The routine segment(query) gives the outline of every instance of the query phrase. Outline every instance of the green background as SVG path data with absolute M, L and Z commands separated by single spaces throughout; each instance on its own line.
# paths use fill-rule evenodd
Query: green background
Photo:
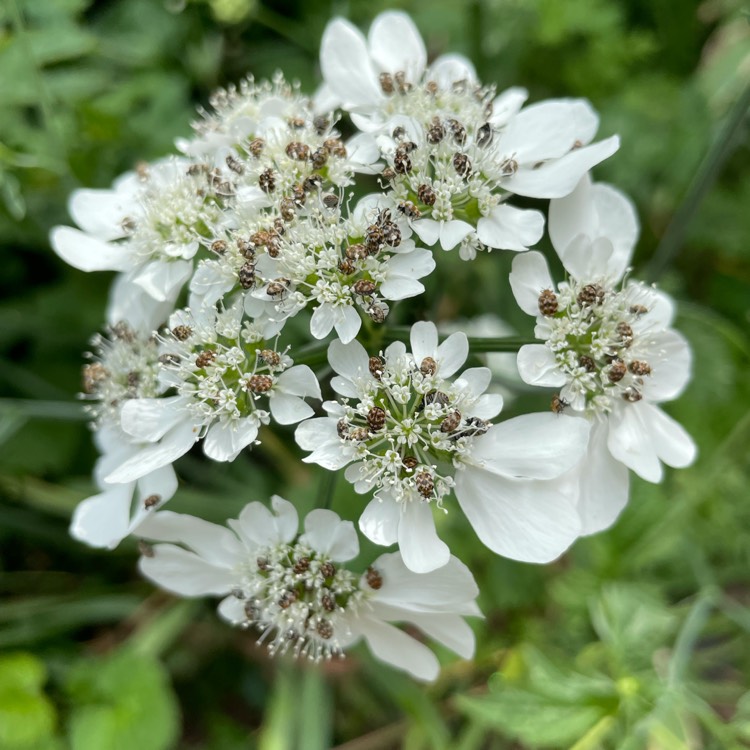
M 699 461 L 654 487 L 634 478 L 631 503 L 613 530 L 582 541 L 554 565 L 539 567 L 499 559 L 480 546 L 458 512 L 441 521 L 441 533 L 477 576 L 486 620 L 474 623 L 479 649 L 473 664 L 440 653 L 446 664 L 439 682 L 425 688 L 371 659 L 364 648 L 319 670 L 268 658 L 248 634 L 225 627 L 214 615 L 211 602 L 176 601 L 140 580 L 135 571 L 136 544 L 128 541 L 112 553 L 87 549 L 66 535 L 75 504 L 93 491 L 89 476 L 96 455 L 76 401 L 82 352 L 102 322 L 109 277 L 69 269 L 50 250 L 47 237 L 52 225 L 67 222 L 66 197 L 76 186 L 104 187 L 138 160 L 158 158 L 171 149 L 211 90 L 251 72 L 260 79 L 281 68 L 311 93 L 318 84 L 317 51 L 325 23 L 338 13 L 365 27 L 389 3 L 229 0 L 3 0 L 0 4 L 0 522 L 0 750 L 119 750 L 279 748 L 511 748 L 644 749 L 742 748 L 750 746 L 750 490 L 750 158 L 745 114 L 750 98 L 750 27 L 745 3 L 729 0 L 474 0 L 424 0 L 404 4 L 423 33 L 431 57 L 454 50 L 472 57 L 484 82 L 526 86 L 532 101 L 556 96 L 587 96 L 601 115 L 600 137 L 620 133 L 623 147 L 595 173 L 633 195 L 643 224 L 634 274 L 657 282 L 679 300 L 678 328 L 691 340 L 695 356 L 693 384 L 668 410 L 688 428 L 700 447 Z M 183 486 L 170 507 L 221 522 L 248 502 L 278 492 L 308 510 L 316 501 L 321 474 L 302 464 L 290 431 L 280 431 L 227 468 L 190 455 L 177 465 Z M 492 311 L 529 336 L 532 322 L 517 310 L 507 287 L 510 254 L 494 253 L 468 265 L 442 252 L 427 293 L 409 312 L 447 320 Z M 332 506 L 352 518 L 361 503 L 339 481 Z M 525 389 L 510 409 L 546 409 L 549 397 Z

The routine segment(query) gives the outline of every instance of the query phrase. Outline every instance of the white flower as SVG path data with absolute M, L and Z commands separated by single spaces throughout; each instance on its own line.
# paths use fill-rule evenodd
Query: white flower
M 536 414 L 512 419 L 494 427 L 490 422 L 502 409 L 502 397 L 484 393 L 491 379 L 488 368 L 470 368 L 451 381 L 469 353 L 465 334 L 455 333 L 439 346 L 436 328 L 432 323 L 416 323 L 411 329 L 411 355 L 400 341 L 390 345 L 381 356 L 369 357 L 357 340 L 345 345 L 335 340 L 329 348 L 329 362 L 338 375 L 330 382 L 342 400 L 323 404 L 329 415 L 302 423 L 295 432 L 298 444 L 312 453 L 304 459 L 334 471 L 349 465 L 345 474 L 358 493 L 375 493 L 360 519 L 360 529 L 375 543 L 389 545 L 398 542 L 406 566 L 422 574 L 448 563 L 449 549 L 437 536 L 431 506 L 442 507 L 452 489 L 481 540 L 494 551 L 520 560 L 546 561 L 558 557 L 577 536 L 580 528 L 574 506 L 549 483 L 525 481 L 558 477 L 580 460 L 588 435 L 588 424 L 580 419 L 554 419 L 554 415 Z
M 117 312 L 110 312 L 109 319 L 137 320 L 144 308 L 169 307 L 192 272 L 192 259 L 201 245 L 201 227 L 218 223 L 220 215 L 219 199 L 204 171 L 195 173 L 187 159 L 169 158 L 122 175 L 109 190 L 80 189 L 74 192 L 69 200 L 69 212 L 80 229 L 69 227 L 55 227 L 50 235 L 53 248 L 66 262 L 83 271 L 114 270 L 122 273 L 110 304 Z
M 164 511 L 151 517 L 138 530 L 143 537 L 167 543 L 155 545 L 140 561 L 141 572 L 165 589 L 184 596 L 224 595 L 218 613 L 230 623 L 257 630 L 272 654 L 289 652 L 315 661 L 343 655 L 344 651 L 362 638 L 378 658 L 423 680 L 436 680 L 440 663 L 428 648 L 389 623 L 402 621 L 417 627 L 466 659 L 474 653 L 474 636 L 462 616 L 480 614 L 475 602 L 478 590 L 468 569 L 454 557 L 442 570 L 420 577 L 406 569 L 398 554 L 383 554 L 360 577 L 341 565 L 359 555 L 359 544 L 353 525 L 329 510 L 315 509 L 306 516 L 303 535 L 298 533 L 298 516 L 292 504 L 276 495 L 272 500 L 273 513 L 257 501 L 246 506 L 236 521 L 229 521 L 229 529 L 193 517 Z
M 248 343 L 241 326 L 243 306 L 240 301 L 222 313 L 179 311 L 170 318 L 170 329 L 162 338 L 161 370 L 162 388 L 174 388 L 176 394 L 171 396 L 133 399 L 124 405 L 121 414 L 121 427 L 129 435 L 147 445 L 114 468 L 106 478 L 110 483 L 130 482 L 151 471 L 171 463 L 188 451 L 198 439 L 203 438 L 204 453 L 213 460 L 230 461 L 256 440 L 260 426 L 273 420 L 280 424 L 293 424 L 311 416 L 314 410 L 303 400 L 308 397 L 321 398 L 318 382 L 310 368 L 304 365 L 295 366 L 288 355 L 260 342 Z
M 514 258 L 511 285 L 520 307 L 537 318 L 536 335 L 545 343 L 523 346 L 518 355 L 518 369 L 525 383 L 561 389 L 555 403 L 557 409 L 569 408 L 599 422 L 592 431 L 589 452 L 580 469 L 580 504 L 586 534 L 610 526 L 627 501 L 628 483 L 625 465 L 650 482 L 659 482 L 662 475 L 661 461 L 675 467 L 687 466 L 695 459 L 695 445 L 683 428 L 656 405 L 678 397 L 690 377 L 690 350 L 684 338 L 671 328 L 673 304 L 665 294 L 638 281 L 622 282 L 638 234 L 637 220 L 630 200 L 610 186 L 599 184 L 593 186 L 586 177 L 569 197 L 551 203 L 550 232 L 556 250 L 570 278 L 555 288 L 545 261 L 538 252 Z
M 411 207 L 414 230 L 425 244 L 449 250 L 459 245 L 462 259 L 472 259 L 479 248 L 494 248 L 524 251 L 542 237 L 544 221 L 539 211 L 518 209 L 504 203 L 513 194 L 542 198 L 556 198 L 569 194 L 585 172 L 616 151 L 620 142 L 616 136 L 590 146 L 598 125 L 598 116 L 584 100 L 550 100 L 521 109 L 527 93 L 515 87 L 496 97 L 493 87 L 481 87 L 470 63 L 457 55 L 439 59 L 426 71 L 426 54 L 419 32 L 404 12 L 385 12 L 374 20 L 367 43 L 361 33 L 348 22 L 336 18 L 325 31 L 321 48 L 321 67 L 326 83 L 325 99 L 341 101 L 359 129 L 379 133 L 378 144 L 387 165 L 383 173 L 397 200 Z
M 345 344 L 352 340 L 360 330 L 361 318 L 357 308 L 376 322 L 383 322 L 389 310 L 386 302 L 414 296 L 425 290 L 419 279 L 429 274 L 436 265 L 429 250 L 415 248 L 407 222 L 396 210 L 394 204 L 375 194 L 361 199 L 350 216 L 343 216 L 338 207 L 331 208 L 322 203 L 307 206 L 305 215 L 290 225 L 276 243 L 273 254 L 263 254 L 253 266 L 256 289 L 251 294 L 267 306 L 263 316 L 281 322 L 311 307 L 310 332 L 315 339 L 325 339 L 333 329 Z
M 84 398 L 88 401 L 86 409 L 94 417 L 95 443 L 102 454 L 95 467 L 94 478 L 101 492 L 82 501 L 74 512 L 69 531 L 74 537 L 92 546 L 113 548 L 137 527 L 144 517 L 170 499 L 177 489 L 177 481 L 171 466 L 161 467 L 145 474 L 136 481 L 114 484 L 106 481 L 107 475 L 118 465 L 138 452 L 144 445 L 122 431 L 119 426 L 122 409 L 129 400 L 154 396 L 158 391 L 158 352 L 156 344 L 149 334 L 141 333 L 122 322 L 110 329 L 108 337 L 96 336 L 92 342 L 95 352 L 83 370 Z

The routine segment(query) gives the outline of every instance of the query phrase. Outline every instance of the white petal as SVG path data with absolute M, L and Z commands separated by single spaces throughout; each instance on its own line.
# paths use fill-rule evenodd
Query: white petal
M 234 625 L 240 625 L 247 621 L 246 607 L 246 603 L 234 596 L 229 596 L 222 599 L 217 608 L 217 612 L 222 619 Z
M 375 73 L 370 62 L 370 57 L 364 37 L 352 24 L 340 17 L 330 22 L 326 28 L 321 42 L 320 61 L 321 70 L 325 83 L 344 104 L 350 106 L 377 105 L 383 98 Z
M 560 387 L 566 384 L 566 376 L 558 367 L 555 355 L 548 346 L 541 344 L 532 344 L 522 346 L 517 355 L 517 361 L 518 371 L 523 381 L 528 384 L 545 387 Z
M 520 87 L 511 87 L 497 96 L 493 102 L 492 110 L 492 114 L 489 120 L 492 125 L 499 126 L 503 126 L 513 117 L 519 112 L 524 103 L 528 98 L 528 91 Z
M 319 447 L 323 442 L 337 440 L 336 424 L 336 420 L 325 417 L 319 417 L 302 422 L 295 430 L 295 439 L 297 443 L 303 450 L 312 451 Z
M 552 479 L 573 468 L 582 458 L 587 448 L 590 426 L 587 419 L 556 414 L 549 412 L 522 415 L 493 426 L 486 434 L 476 438 L 471 455 L 473 460 L 483 462 L 482 466 L 486 471 L 507 477 L 541 479 Z
M 427 614 L 414 614 L 409 617 L 409 621 L 416 626 L 432 639 L 436 640 L 463 658 L 470 659 L 474 656 L 475 648 L 475 638 L 472 629 L 460 616 L 453 614 L 446 614 L 431 613 Z
M 180 260 L 168 261 L 156 260 L 147 264 L 137 273 L 133 277 L 133 283 L 139 286 L 157 301 L 175 300 L 184 283 L 191 277 L 193 267 L 192 261 Z
M 539 295 L 544 290 L 552 290 L 554 287 L 545 258 L 540 252 L 532 251 L 513 258 L 512 271 L 509 278 L 512 290 L 519 307 L 529 315 L 539 316 Z
M 580 533 L 580 521 L 574 504 L 550 482 L 526 481 L 502 478 L 484 471 L 468 467 L 457 474 L 455 493 L 461 507 L 481 541 L 494 552 L 516 560 L 541 563 L 553 561 L 568 548 Z
M 412 675 L 416 679 L 424 681 L 434 681 L 439 675 L 440 667 L 437 659 L 431 650 L 394 626 L 366 616 L 362 616 L 356 619 L 357 629 L 361 632 L 373 654 L 381 660 Z
M 650 401 L 659 402 L 671 400 L 680 395 L 690 379 L 692 359 L 689 344 L 682 335 L 675 331 L 670 330 L 649 335 L 649 353 L 655 352 L 648 357 L 648 361 L 652 368 L 651 375 L 645 379 L 643 391 L 645 397 Z
M 153 557 L 141 556 L 138 567 L 145 576 L 166 590 L 184 596 L 199 596 L 211 594 L 226 594 L 231 590 L 235 581 L 235 574 L 229 569 L 211 564 L 194 553 L 172 545 L 162 544 L 154 546 Z
M 247 447 L 258 437 L 259 421 L 257 415 L 253 414 L 248 417 L 236 420 L 232 419 L 215 422 L 209 429 L 203 441 L 203 450 L 205 455 L 213 460 L 221 462 L 233 461 L 241 451 Z
M 389 275 L 380 287 L 380 292 L 384 299 L 396 301 L 411 298 L 419 295 L 425 291 L 425 287 L 416 277 L 412 278 L 405 275 Z
M 503 204 L 496 207 L 489 216 L 480 219 L 477 226 L 477 235 L 480 241 L 489 247 L 517 251 L 525 251 L 541 239 L 544 229 L 544 216 L 540 211 L 519 209 L 509 205 Z
M 608 429 L 606 424 L 597 424 L 592 431 L 588 450 L 580 466 L 574 470 L 578 478 L 577 490 L 574 496 L 581 519 L 583 535 L 590 535 L 608 528 L 612 525 L 627 504 L 629 492 L 629 473 L 627 467 L 613 458 L 607 447 L 607 437 Z
M 454 387 L 467 392 L 473 396 L 478 396 L 486 391 L 492 379 L 492 374 L 490 369 L 486 367 L 477 367 L 466 369 L 455 382 Z
M 390 546 L 398 541 L 398 530 L 401 514 L 399 505 L 393 499 L 383 499 L 373 498 L 366 507 L 359 519 L 359 527 L 363 534 L 374 543 L 383 546 Z
M 475 416 L 486 420 L 490 420 L 497 416 L 502 410 L 504 401 L 502 395 L 493 393 L 480 396 L 476 403 L 469 408 L 464 410 L 464 416 Z
M 369 356 L 363 346 L 355 340 L 345 344 L 335 339 L 328 348 L 328 361 L 335 372 L 344 377 L 353 381 L 364 376 L 369 376 Z
M 639 407 L 646 402 L 640 402 L 636 404 L 624 404 L 614 410 L 609 419 L 608 447 L 613 457 L 635 472 L 645 480 L 656 483 L 662 481 L 663 469 L 654 446 L 651 425 L 642 419 L 643 412 Z
M 602 141 L 573 151 L 560 158 L 544 164 L 536 169 L 521 169 L 514 175 L 503 181 L 503 187 L 519 195 L 540 198 L 560 198 L 570 193 L 578 183 L 583 175 L 594 166 L 615 153 L 619 147 L 619 136 L 613 136 Z
M 468 339 L 465 333 L 458 332 L 451 335 L 443 342 L 438 346 L 436 359 L 438 363 L 440 377 L 447 378 L 451 376 L 465 363 L 469 353 L 469 348 Z
M 337 333 L 341 341 L 346 344 L 353 340 L 361 328 L 361 319 L 356 309 L 353 306 L 347 305 L 338 308 L 339 318 L 334 324 Z
M 121 427 L 128 434 L 140 440 L 150 442 L 158 441 L 174 426 L 185 419 L 187 415 L 183 408 L 184 399 L 179 396 L 164 398 L 149 398 L 131 399 L 126 402 L 121 411 Z
M 161 324 L 166 321 L 173 308 L 173 300 L 158 301 L 132 282 L 132 272 L 124 274 L 119 274 L 115 279 L 111 288 L 107 309 L 107 321 L 111 326 L 126 320 L 132 329 L 141 333 L 150 333 L 158 329 Z
M 259 547 L 288 543 L 297 535 L 299 522 L 297 511 L 291 503 L 278 496 L 273 496 L 272 500 L 273 514 L 266 506 L 259 502 L 249 503 L 241 512 L 238 520 L 240 529 L 243 536 L 252 543 Z
M 189 422 L 182 422 L 169 431 L 159 443 L 151 444 L 144 447 L 105 478 L 108 483 L 120 483 L 133 481 L 161 467 L 172 463 L 181 456 L 188 452 L 199 436 L 199 428 Z
M 428 218 L 423 218 L 412 223 L 412 228 L 415 233 L 425 245 L 432 246 L 436 243 L 440 236 L 441 223 L 429 218 Z
M 305 533 L 301 536 L 301 541 L 313 548 L 316 552 L 325 555 L 338 562 L 344 562 L 355 558 L 359 553 L 359 541 L 352 522 L 348 521 L 342 521 L 338 514 L 326 509 L 315 509 L 308 514 L 305 520 Z
M 68 204 L 68 210 L 77 225 L 85 232 L 106 241 L 122 238 L 126 234 L 122 225 L 124 220 L 135 207 L 133 196 L 119 191 L 94 189 L 78 189 L 71 194 Z
M 52 229 L 50 236 L 50 242 L 55 252 L 68 264 L 82 271 L 86 272 L 111 270 L 118 271 L 127 271 L 133 264 L 131 252 L 127 244 L 108 243 L 70 227 L 59 226 Z
M 419 321 L 413 325 L 410 331 L 410 341 L 411 351 L 418 366 L 425 357 L 436 358 L 438 346 L 438 336 L 437 329 L 434 323 L 427 321 Z
M 113 486 L 102 493 L 88 498 L 79 503 L 74 512 L 70 526 L 70 533 L 76 539 L 94 547 L 113 549 L 127 535 L 130 521 L 130 510 L 134 486 L 132 482 Z
M 371 25 L 368 37 L 370 53 L 379 70 L 394 73 L 401 71 L 406 72 L 406 80 L 415 83 L 419 81 L 425 69 L 427 56 L 424 44 L 418 30 L 409 16 L 405 13 L 398 11 L 389 11 L 378 14 Z
M 655 405 L 643 401 L 633 405 L 639 414 L 642 421 L 647 424 L 651 432 L 652 443 L 659 458 L 668 465 L 677 468 L 683 468 L 693 463 L 697 454 L 697 448 L 691 437 L 680 424 Z
M 619 280 L 614 278 L 609 279 L 608 272 L 613 263 L 614 248 L 611 242 L 605 237 L 600 237 L 594 240 L 585 235 L 578 235 L 558 254 L 569 274 L 575 279 L 584 280 L 608 279 L 613 282 Z
M 238 561 L 238 556 L 242 556 L 242 547 L 233 533 L 224 526 L 218 525 L 190 515 L 166 511 L 159 511 L 150 516 L 139 526 L 139 535 L 147 539 L 184 545 L 211 564 L 228 568 L 232 568 Z
M 313 416 L 314 412 L 313 408 L 297 396 L 292 396 L 282 392 L 271 393 L 269 400 L 269 406 L 272 417 L 279 424 L 285 425 L 298 423 Z
M 427 74 L 427 79 L 436 82 L 441 90 L 450 91 L 454 83 L 465 81 L 470 84 L 474 84 L 477 80 L 475 68 L 469 59 L 457 54 L 445 54 L 437 58 L 430 67 Z
M 436 570 L 446 565 L 450 557 L 450 551 L 446 544 L 437 536 L 432 510 L 429 503 L 415 500 L 406 502 L 402 510 L 398 531 L 398 543 L 404 563 L 410 570 L 421 574 Z
M 474 600 L 480 592 L 470 571 L 462 562 L 452 555 L 445 566 L 431 572 L 420 574 L 414 572 L 407 568 L 400 552 L 382 554 L 371 565 L 382 575 L 383 581 L 381 588 L 370 595 L 372 600 L 401 610 L 405 613 L 422 612 L 440 612 L 475 613 Z
M 302 460 L 306 463 L 316 463 L 324 468 L 334 471 L 341 469 L 345 466 L 353 459 L 355 447 L 342 445 L 341 440 L 337 438 L 333 441 L 323 442 L 319 438 L 317 446 L 312 453 Z M 308 424 L 314 420 L 309 420 L 303 424 Z
M 467 236 L 474 231 L 474 227 L 470 224 L 461 220 L 442 221 L 440 228 L 440 243 L 443 250 L 451 250 L 463 240 Z
M 283 372 L 277 379 L 277 388 L 288 394 L 303 397 L 309 396 L 319 399 L 321 398 L 320 386 L 316 377 L 312 370 L 306 365 L 297 365 Z
M 326 338 L 330 333 L 333 327 L 335 318 L 334 314 L 334 310 L 332 306 L 326 303 L 321 303 L 314 311 L 311 317 L 310 324 L 310 330 L 313 337 L 319 340 Z

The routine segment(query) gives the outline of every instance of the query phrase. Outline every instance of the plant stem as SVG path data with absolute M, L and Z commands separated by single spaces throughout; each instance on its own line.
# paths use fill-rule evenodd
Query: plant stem
M 700 205 L 720 173 L 722 168 L 736 145 L 750 105 L 750 84 L 741 94 L 730 111 L 720 132 L 701 163 L 696 173 L 686 196 L 670 222 L 653 257 L 646 268 L 645 277 L 653 281 L 659 278 L 679 251 L 683 243 L 687 228 L 697 212 Z

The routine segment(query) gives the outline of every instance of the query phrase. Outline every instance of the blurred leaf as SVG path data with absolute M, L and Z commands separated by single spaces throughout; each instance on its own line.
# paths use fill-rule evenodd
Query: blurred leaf
M 22 652 L 0 655 L 0 747 L 4 750 L 36 750 L 46 741 L 51 740 L 56 724 L 56 713 L 53 705 L 44 694 L 43 687 L 47 677 L 44 663 L 31 654 Z
M 177 738 L 179 716 L 176 699 L 172 691 L 166 671 L 158 661 L 123 650 L 105 659 L 81 662 L 72 670 L 67 686 L 67 692 L 74 705 L 71 714 L 69 732 L 72 750 L 134 750 L 160 750 L 171 747 Z

